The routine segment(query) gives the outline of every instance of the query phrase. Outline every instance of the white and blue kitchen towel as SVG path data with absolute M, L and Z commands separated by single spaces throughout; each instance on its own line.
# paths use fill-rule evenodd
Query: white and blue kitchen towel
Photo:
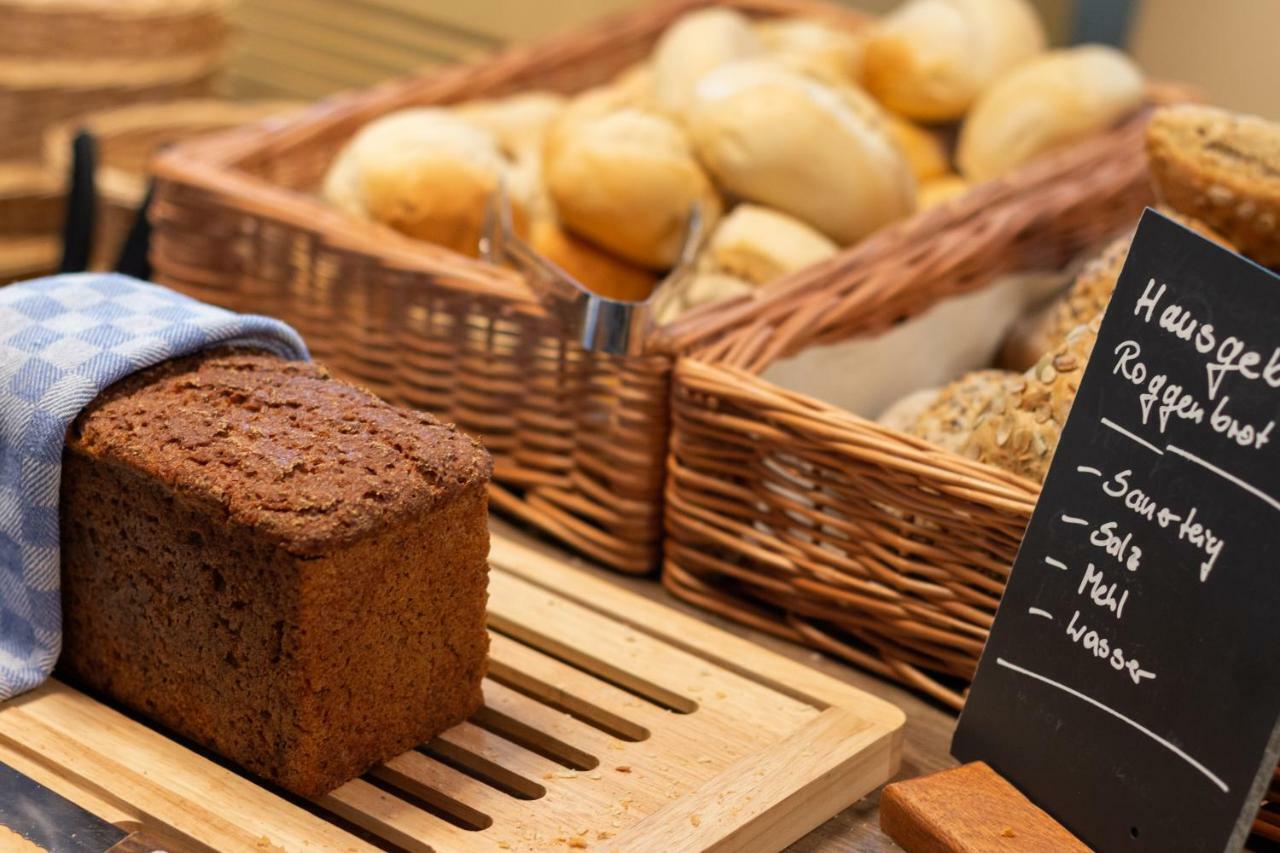
M 307 359 L 307 349 L 297 333 L 282 322 L 259 316 L 239 315 L 121 275 L 80 273 L 50 277 L 0 288 L 0 702 L 41 684 L 51 673 L 61 648 L 59 509 L 61 458 L 66 431 L 79 412 L 109 385 L 138 370 L 221 343 L 257 346 L 289 359 Z

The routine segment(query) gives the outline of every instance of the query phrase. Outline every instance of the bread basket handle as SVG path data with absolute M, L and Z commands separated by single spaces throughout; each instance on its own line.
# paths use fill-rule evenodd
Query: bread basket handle
M 564 270 L 529 246 L 514 230 L 510 201 L 504 184 L 500 182 L 487 205 L 479 247 L 480 258 L 495 264 L 508 263 L 524 274 L 541 303 L 584 350 L 615 355 L 638 355 L 643 351 L 646 334 L 656 304 L 668 293 L 677 288 L 690 271 L 702 237 L 702 212 L 696 204 L 687 219 L 679 258 L 675 267 L 654 289 L 648 299 L 641 301 L 616 300 L 595 293 Z

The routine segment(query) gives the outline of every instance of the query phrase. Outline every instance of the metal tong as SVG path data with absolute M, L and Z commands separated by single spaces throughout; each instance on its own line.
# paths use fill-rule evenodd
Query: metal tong
M 509 196 L 501 182 L 487 205 L 479 247 L 480 258 L 492 263 L 507 263 L 525 275 L 541 303 L 584 350 L 617 355 L 637 355 L 643 350 L 645 334 L 655 310 L 689 275 L 701 241 L 703 218 L 698 204 L 691 207 L 677 264 L 644 301 L 615 300 L 595 293 L 558 266 L 537 252 L 515 233 Z

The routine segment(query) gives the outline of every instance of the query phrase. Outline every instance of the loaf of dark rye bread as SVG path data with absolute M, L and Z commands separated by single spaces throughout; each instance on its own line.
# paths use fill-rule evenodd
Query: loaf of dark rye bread
M 476 442 L 430 416 L 393 407 L 362 390 L 332 379 L 317 365 L 226 349 L 166 362 L 107 389 L 73 424 L 65 445 L 61 500 L 64 641 L 59 671 L 303 797 L 321 794 L 465 719 L 479 707 L 488 644 L 484 621 L 487 589 L 487 488 L 492 461 Z

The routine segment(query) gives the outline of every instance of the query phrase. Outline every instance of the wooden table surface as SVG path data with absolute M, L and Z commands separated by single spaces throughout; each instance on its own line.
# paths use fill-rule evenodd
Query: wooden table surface
M 567 554 L 542 540 L 534 539 L 496 518 L 492 525 L 495 531 L 549 553 L 587 572 L 700 619 L 736 635 L 747 638 L 777 653 L 796 660 L 893 703 L 903 710 L 907 717 L 902 764 L 898 778 L 909 778 L 954 764 L 947 752 L 956 717 L 943 709 L 892 683 L 846 665 L 832 658 L 735 623 L 684 603 L 667 592 L 656 579 L 627 577 Z M 789 850 L 806 853 L 821 851 L 855 851 L 863 853 L 901 849 L 878 829 L 878 795 L 877 791 L 847 809 L 794 844 Z

